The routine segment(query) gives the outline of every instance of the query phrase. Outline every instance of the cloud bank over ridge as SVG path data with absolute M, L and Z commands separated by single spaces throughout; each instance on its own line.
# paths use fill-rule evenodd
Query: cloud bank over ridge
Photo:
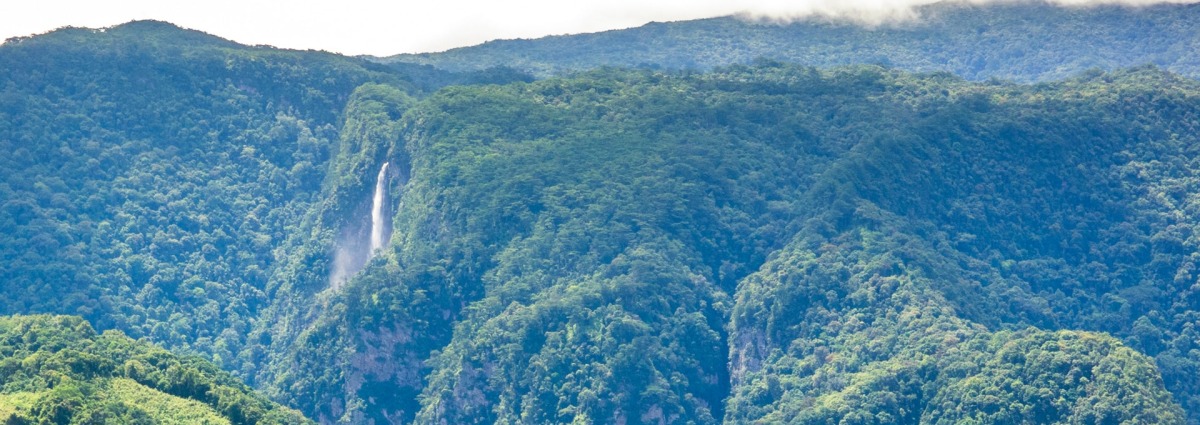
M 919 19 L 918 9 L 923 6 L 944 3 L 979 5 L 1026 3 L 1044 3 L 1064 7 L 1083 7 L 1109 5 L 1118 5 L 1132 7 L 1141 7 L 1159 4 L 1181 4 L 1198 3 L 1200 0 L 816 0 L 798 1 L 776 0 L 750 0 L 738 3 L 744 8 L 738 11 L 724 14 L 735 14 L 753 18 L 783 21 L 799 20 L 816 16 L 833 18 L 871 24 Z M 714 0 L 713 3 L 722 3 L 718 0 Z

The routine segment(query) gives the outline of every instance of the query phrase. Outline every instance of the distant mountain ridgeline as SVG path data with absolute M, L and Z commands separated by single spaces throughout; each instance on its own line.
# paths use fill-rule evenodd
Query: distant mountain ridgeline
M 439 53 L 397 55 L 381 61 L 429 64 L 448 70 L 470 70 L 502 65 L 546 76 L 607 66 L 705 70 L 733 64 L 749 64 L 759 58 L 821 67 L 861 63 L 877 64 L 917 72 L 946 71 L 977 81 L 994 77 L 1019 81 L 1045 81 L 1065 78 L 1092 68 L 1106 70 L 1151 64 L 1188 76 L 1200 78 L 1200 5 L 1163 4 L 1140 7 L 1109 5 L 1085 7 L 1060 7 L 1037 1 L 1002 2 L 980 5 L 952 1 L 917 8 L 918 19 L 871 27 L 822 17 L 804 18 L 791 23 L 777 23 L 729 17 L 704 20 L 648 24 L 642 27 L 589 34 L 555 36 L 526 40 L 501 40 Z

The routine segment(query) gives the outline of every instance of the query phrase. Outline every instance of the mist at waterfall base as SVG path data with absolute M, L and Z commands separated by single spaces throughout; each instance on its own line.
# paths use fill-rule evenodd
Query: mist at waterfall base
M 330 287 L 336 290 L 349 278 L 364 268 L 368 261 L 389 242 L 391 234 L 391 218 L 388 191 L 389 163 L 385 162 L 378 173 L 371 203 L 369 227 L 365 221 L 351 220 L 349 225 L 344 228 L 336 243 L 330 275 Z

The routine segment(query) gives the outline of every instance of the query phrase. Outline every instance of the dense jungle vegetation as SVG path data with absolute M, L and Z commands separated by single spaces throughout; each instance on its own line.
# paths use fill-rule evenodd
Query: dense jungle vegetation
M 1072 77 L 1034 84 L 872 65 L 810 66 L 766 59 L 700 71 L 603 67 L 536 80 L 523 73 L 546 71 L 522 62 L 474 71 L 246 46 L 158 22 L 136 22 L 103 30 L 65 29 L 0 45 L 0 161 L 0 419 L 13 423 L 297 423 L 300 413 L 319 423 L 747 423 L 862 424 L 1155 423 L 1200 424 L 1200 198 L 1200 83 L 1185 58 L 1165 65 L 1069 73 Z M 374 199 L 385 199 L 391 241 L 344 282 L 336 279 L 336 252 L 368 231 Z M 1162 14 L 1113 8 L 1061 12 L 1192 24 L 1195 6 L 1164 6 Z M 1007 5 L 952 13 L 1020 11 L 1035 15 L 1045 7 Z M 1060 74 L 1028 72 L 1019 79 L 1060 78 Z M 561 69 L 591 68 L 562 59 Z
M 945 74 L 913 75 L 872 67 L 820 70 L 777 63 L 697 74 L 608 70 L 526 84 L 445 89 L 411 107 L 397 123 L 378 113 L 379 126 L 397 129 L 381 146 L 405 144 L 412 176 L 403 190 L 392 250 L 335 295 L 288 350 L 293 362 L 316 358 L 310 366 L 272 375 L 281 388 L 328 387 L 338 396 L 277 393 L 298 406 L 333 399 L 319 415 L 339 417 L 358 409 L 430 422 L 770 422 L 925 423 L 1104 422 L 1182 423 L 1196 402 L 1195 278 L 1191 278 L 1186 188 L 1168 189 L 1186 175 L 1197 122 L 1196 83 L 1149 67 L 1035 86 L 968 82 Z

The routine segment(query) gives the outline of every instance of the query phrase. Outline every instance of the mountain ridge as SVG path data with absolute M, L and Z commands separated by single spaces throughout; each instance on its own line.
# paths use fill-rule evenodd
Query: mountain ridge
M 858 63 L 875 63 L 918 72 L 947 71 L 978 81 L 994 77 L 1022 81 L 1045 81 L 1065 78 L 1093 67 L 1109 70 L 1151 63 L 1196 78 L 1200 59 L 1193 53 L 1200 42 L 1195 35 L 1195 16 L 1200 14 L 1200 4 L 1158 4 L 1142 6 L 1096 5 L 1085 7 L 1058 6 L 1036 0 L 978 5 L 948 2 L 916 7 L 917 19 L 870 27 L 847 21 L 818 17 L 802 18 L 785 23 L 766 23 L 731 17 L 649 24 L 630 29 L 519 40 L 501 40 L 435 53 L 393 55 L 379 61 L 427 64 L 450 70 L 503 65 L 546 76 L 604 66 L 705 70 L 727 65 L 746 64 L 762 59 L 822 66 Z

